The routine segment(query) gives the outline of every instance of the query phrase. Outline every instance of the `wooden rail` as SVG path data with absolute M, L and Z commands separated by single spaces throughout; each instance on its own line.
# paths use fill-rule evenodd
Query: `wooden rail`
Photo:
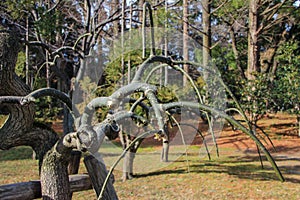
M 30 200 L 42 197 L 41 192 L 41 186 L 40 181 L 36 180 L 38 181 L 33 181 L 10 184 L 2 185 L 0 187 L 0 199 L 3 200 Z M 90 178 L 88 174 L 79 174 L 75 175 L 71 175 L 69 176 L 70 188 L 71 192 L 77 192 L 92 189 L 92 184 Z

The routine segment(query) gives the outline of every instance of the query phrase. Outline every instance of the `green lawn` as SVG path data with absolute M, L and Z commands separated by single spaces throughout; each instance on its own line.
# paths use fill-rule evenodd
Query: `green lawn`
M 139 172 L 135 178 L 126 182 L 121 182 L 121 172 L 118 170 L 114 172 L 116 178 L 115 187 L 120 199 L 196 199 L 280 199 L 300 199 L 300 175 L 290 173 L 289 168 L 294 166 L 283 166 L 287 162 L 286 160 L 278 162 L 282 167 L 283 172 L 287 179 L 285 183 L 280 182 L 266 161 L 264 163 L 266 168 L 262 170 L 256 154 L 246 154 L 231 148 L 220 148 L 221 155 L 218 159 L 214 154 L 212 160 L 208 162 L 207 158 L 199 158 L 198 152 L 198 147 L 192 146 L 188 152 L 188 163 L 185 156 L 181 156 L 177 161 L 171 162 L 166 166 L 150 172 Z M 37 161 L 31 159 L 32 152 L 30 148 L 24 147 L 19 147 L 8 151 L 0 151 L 0 184 L 33 180 L 38 179 L 38 168 Z M 90 199 L 96 199 L 94 191 L 90 190 L 73 194 L 73 199 L 79 200 Z M 140 154 L 150 153 L 156 149 L 147 148 Z M 81 173 L 86 172 L 82 164 L 80 170 Z M 144 165 L 150 165 L 146 161 Z M 142 164 L 138 162 L 135 164 Z

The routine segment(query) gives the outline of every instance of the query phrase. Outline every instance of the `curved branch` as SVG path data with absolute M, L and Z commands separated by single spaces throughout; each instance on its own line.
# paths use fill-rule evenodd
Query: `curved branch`
M 141 81 L 141 79 L 145 70 L 150 66 L 149 64 L 156 62 L 161 62 L 165 64 L 167 66 L 169 66 L 176 70 L 181 72 L 183 75 L 187 77 L 197 95 L 198 99 L 202 105 L 204 103 L 201 96 L 199 91 L 196 86 L 194 82 L 188 73 L 181 68 L 176 65 L 183 64 L 189 64 L 195 66 L 202 67 L 202 65 L 198 63 L 187 61 L 176 61 L 171 59 L 171 58 L 163 56 L 150 56 L 139 68 L 135 75 L 135 76 L 132 81 L 132 82 L 136 82 Z M 209 128 L 212 135 L 213 141 L 216 147 L 217 156 L 219 156 L 219 153 L 217 143 L 215 139 L 214 131 L 213 131 L 211 122 L 207 113 L 206 111 L 205 114 L 208 121 Z M 211 73 L 213 73 L 213 71 L 209 69 L 207 67 L 203 69 L 206 70 Z
M 38 97 L 39 98 L 47 96 L 53 97 L 58 99 L 65 103 L 70 110 L 72 110 L 72 102 L 68 95 L 60 91 L 53 88 L 43 88 L 36 90 L 25 96 L 0 96 L 0 104 L 16 104 L 25 105 L 35 101 Z
M 150 64 L 157 62 L 161 62 L 170 66 L 174 65 L 173 64 L 172 60 L 170 58 L 163 56 L 156 56 L 150 55 L 149 58 L 144 61 L 139 67 L 132 81 L 133 82 L 137 82 L 141 81 L 142 76 L 147 68 L 151 65 Z
M 159 65 L 153 68 L 148 74 L 145 80 L 146 84 L 147 83 L 155 71 L 159 69 L 164 67 L 168 67 L 170 65 L 164 64 L 160 64 L 162 65 Z
M 187 126 L 191 127 L 195 130 L 196 130 L 198 134 L 199 134 L 202 139 L 205 146 L 206 151 L 208 156 L 208 159 L 211 160 L 210 152 L 209 151 L 204 137 L 200 130 L 194 126 L 190 124 L 182 123 L 178 123 L 182 126 Z
M 128 112 L 124 111 L 122 112 L 118 112 L 113 115 L 114 116 L 114 120 L 117 122 L 126 118 L 133 118 L 139 121 L 145 126 L 149 124 L 149 121 L 143 117 L 139 115 L 135 114 L 131 112 Z
M 151 105 L 154 111 L 157 122 L 158 120 L 158 125 L 161 132 L 162 130 L 163 135 L 166 134 L 164 123 L 163 117 L 161 111 L 160 107 L 159 109 L 159 105 L 157 99 L 157 98 L 153 91 L 149 90 L 150 91 L 146 91 L 145 94 Z
M 69 110 L 72 110 L 72 102 L 70 98 L 67 94 L 60 91 L 56 89 L 52 88 L 42 88 L 37 90 L 36 90 L 26 96 L 22 99 L 21 104 L 25 104 L 31 101 L 35 101 L 35 99 L 43 97 L 48 96 L 59 99 L 60 100 L 64 103 L 65 103 Z
M 56 9 L 59 5 L 59 4 L 63 2 L 63 0 L 58 0 L 53 6 L 42 14 L 42 16 L 44 16 L 50 13 Z M 42 18 L 43 17 L 39 17 L 36 21 L 37 22 L 41 20 Z
M 183 144 L 185 148 L 185 155 L 188 168 L 188 172 L 190 172 L 189 165 L 188 156 L 188 152 L 186 143 L 184 137 L 182 129 L 179 123 L 174 116 L 173 116 L 168 112 L 166 112 L 169 117 L 171 117 L 171 118 L 175 123 L 178 128 L 181 135 L 181 137 Z
M 81 122 L 80 126 L 90 125 L 92 121 L 92 117 L 94 112 L 96 108 L 98 108 L 102 106 L 106 106 L 109 105 L 109 101 L 111 105 L 112 103 L 113 105 L 112 101 L 113 102 L 111 98 L 107 97 L 100 97 L 93 99 L 85 108 L 84 112 L 81 117 L 80 124 Z
M 276 163 L 273 158 L 269 152 L 261 142 L 251 130 L 249 130 L 236 120 L 225 113 L 221 111 L 202 104 L 193 103 L 189 102 L 175 102 L 173 103 L 165 104 L 163 109 L 168 109 L 174 107 L 187 107 L 198 108 L 202 110 L 207 112 L 216 114 L 225 119 L 238 128 L 252 139 L 260 148 L 264 153 L 271 164 L 280 181 L 284 181 L 284 178 L 281 173 Z
M 149 119 L 149 113 L 150 109 L 145 103 L 141 102 L 146 99 L 144 95 L 140 95 L 142 96 L 138 99 L 136 100 L 134 99 L 130 99 L 135 101 L 131 101 L 133 102 L 133 104 L 130 109 L 130 112 L 134 112 L 136 108 L 138 105 L 140 106 L 145 110 L 147 119 Z
M 155 130 L 151 130 L 153 131 L 148 131 L 142 134 L 137 137 L 124 149 L 122 153 L 113 164 L 110 169 L 107 175 L 104 183 L 103 184 L 100 194 L 98 198 L 98 200 L 101 200 L 106 186 L 108 182 L 113 171 L 117 165 L 120 161 L 125 155 L 134 144 L 135 146 L 135 142 L 136 142 L 142 138 L 146 137 L 148 135 L 154 134 L 159 132 L 161 131 Z
M 111 108 L 111 109 L 115 109 L 119 104 L 121 100 L 125 98 L 127 96 L 136 92 L 145 92 L 149 90 L 156 91 L 156 87 L 145 83 L 136 83 L 136 82 L 122 87 L 116 91 L 109 97 L 99 97 L 94 99 L 87 105 L 83 114 L 81 118 L 81 125 L 90 125 L 92 120 L 92 116 L 96 108 L 98 108 L 102 106 L 107 106 Z
M 146 104 L 141 101 L 144 100 L 144 97 L 141 96 L 140 99 L 137 100 L 132 98 L 129 98 L 129 103 L 133 103 L 133 104 L 130 109 L 131 112 L 135 112 L 134 111 L 136 107 L 136 106 L 140 106 L 148 113 L 150 109 L 150 107 Z M 125 102 L 127 99 L 128 98 L 125 98 Z
M 0 96 L 0 104 L 21 104 L 21 102 L 23 98 L 22 96 Z
M 76 53 L 77 55 L 78 53 L 79 58 L 83 59 L 84 57 L 85 56 L 81 54 L 80 50 L 77 50 L 75 44 L 73 47 L 69 46 L 64 46 L 57 49 L 51 53 L 51 56 L 55 56 L 53 57 L 59 56 L 59 57 L 61 56 L 60 52 L 68 50 L 70 50 Z

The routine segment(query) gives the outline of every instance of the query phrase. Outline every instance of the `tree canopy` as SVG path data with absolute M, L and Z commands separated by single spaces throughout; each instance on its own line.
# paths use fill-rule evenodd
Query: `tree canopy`
M 207 123 L 215 145 L 214 127 L 222 126 L 219 119 L 223 118 L 241 130 L 251 138 L 266 155 L 281 180 L 282 176 L 271 156 L 257 136 L 257 121 L 267 113 L 282 111 L 296 115 L 300 126 L 300 117 L 299 18 L 299 1 L 278 0 L 220 1 L 207 0 L 199 1 L 152 1 L 148 3 L 141 0 L 132 1 L 106 0 L 101 1 L 91 0 L 77 1 L 55 0 L 3 0 L 0 4 L 0 116 L 8 117 L 0 131 L 0 149 L 7 149 L 20 145 L 29 145 L 35 150 L 40 161 L 40 169 L 42 186 L 52 185 L 48 187 L 42 187 L 43 199 L 71 199 L 67 168 L 73 149 L 96 154 L 104 137 L 114 139 L 119 136 L 124 151 L 119 159 L 126 155 L 123 176 L 124 180 L 132 178 L 132 166 L 134 154 L 145 136 L 151 134 L 162 141 L 161 161 L 168 161 L 169 144 L 171 137 L 170 129 L 176 127 L 182 136 L 182 142 L 185 143 L 180 123 L 184 124 L 184 112 L 188 111 L 189 121 L 199 122 L 198 117 Z M 59 135 L 40 123 L 51 122 L 52 117 L 64 117 L 64 135 Z M 98 197 L 113 195 L 112 199 L 116 199 L 110 176 L 112 168 L 105 180 L 104 185 L 110 184 L 110 189 L 105 193 L 104 188 L 96 190 Z M 133 119 L 136 133 L 131 135 L 126 128 L 127 121 L 119 127 L 119 121 L 128 118 Z M 245 126 L 227 114 L 229 110 L 238 111 L 245 121 Z M 96 112 L 97 120 L 93 121 L 93 113 Z M 53 179 L 61 181 L 53 183 Z M 141 135 L 138 130 L 144 131 Z M 97 166 L 103 168 L 98 162 Z

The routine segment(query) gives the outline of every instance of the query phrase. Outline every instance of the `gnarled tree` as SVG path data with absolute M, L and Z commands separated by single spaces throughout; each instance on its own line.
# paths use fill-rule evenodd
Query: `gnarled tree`
M 48 128 L 34 122 L 34 103 L 29 103 L 23 106 L 21 102 L 9 102 L 11 98 L 7 98 L 7 101 L 3 100 L 0 105 L 1 113 L 9 116 L 6 122 L 0 130 L 0 149 L 4 150 L 21 145 L 31 146 L 37 154 L 40 161 L 42 187 L 44 199 L 54 199 L 57 197 L 60 199 L 66 199 L 69 194 L 67 167 L 67 160 L 65 155 L 69 155 L 53 151 L 50 153 L 49 151 L 58 140 L 57 134 Z M 20 45 L 19 43 L 18 30 L 9 30 L 2 28 L 0 38 L 1 49 L 0 62 L 1 62 L 0 77 L 1 82 L 0 89 L 0 96 L 26 96 L 31 92 L 29 88 L 15 73 L 15 66 Z M 52 180 L 61 180 L 57 182 Z M 23 101 L 21 97 L 19 101 Z M 50 191 L 47 190 L 51 187 Z
M 68 171 L 68 164 L 72 149 L 77 148 L 81 150 L 86 149 L 90 144 L 92 140 L 99 142 L 96 138 L 88 138 L 91 140 L 84 140 L 87 131 L 82 131 L 76 134 L 76 142 L 73 144 L 72 136 L 68 135 L 60 139 L 56 133 L 45 125 L 39 124 L 34 122 L 34 114 L 35 106 L 33 102 L 35 99 L 44 96 L 53 96 L 65 102 L 70 109 L 72 106 L 71 100 L 65 94 L 50 88 L 37 90 L 32 93 L 29 88 L 15 73 L 15 68 L 19 47 L 19 39 L 18 30 L 13 30 L 2 27 L 0 34 L 0 49 L 1 47 L 0 60 L 1 65 L 0 72 L 0 78 L 1 82 L 0 89 L 0 113 L 9 116 L 5 123 L 0 130 L 0 150 L 7 150 L 13 147 L 24 145 L 32 147 L 38 156 L 40 164 L 40 170 L 42 194 L 43 199 L 53 199 L 66 200 L 71 199 Z M 97 138 L 103 139 L 105 133 L 111 133 L 110 124 L 105 122 L 99 125 L 99 132 L 92 131 Z M 105 199 L 118 199 L 113 189 L 106 192 Z M 99 166 L 101 171 L 105 167 L 96 163 L 92 166 Z M 78 145 L 78 140 L 81 140 L 81 145 Z M 96 179 L 97 184 L 101 184 Z

